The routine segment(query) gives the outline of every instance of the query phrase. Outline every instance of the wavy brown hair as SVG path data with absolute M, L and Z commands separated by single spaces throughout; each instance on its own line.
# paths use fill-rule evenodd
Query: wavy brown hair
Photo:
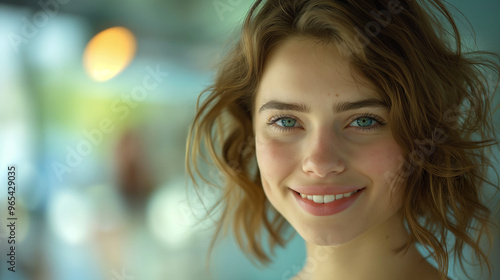
M 491 267 L 487 253 L 480 244 L 480 240 L 490 232 L 492 223 L 491 212 L 482 196 L 483 188 L 488 185 L 498 189 L 498 173 L 493 166 L 490 151 L 498 147 L 493 120 L 493 97 L 498 85 L 500 69 L 497 54 L 476 51 L 465 52 L 456 24 L 444 2 L 436 0 L 421 2 L 414 0 L 270 0 L 255 2 L 245 19 L 240 37 L 220 64 L 214 83 L 202 92 L 198 100 L 196 114 L 189 134 L 186 155 L 187 172 L 197 188 L 205 187 L 219 189 L 220 197 L 208 210 L 208 215 L 219 213 L 216 231 L 211 247 L 221 232 L 226 233 L 230 225 L 242 250 L 265 264 L 271 260 L 268 252 L 264 249 L 263 240 L 267 236 L 271 249 L 286 242 L 287 221 L 268 203 L 262 187 L 253 144 L 252 116 L 254 97 L 262 75 L 266 58 L 272 49 L 291 37 L 298 36 L 336 45 L 350 61 L 354 70 L 361 74 L 389 106 L 391 130 L 405 157 L 403 166 L 398 174 L 386 174 L 387 178 L 402 180 L 403 217 L 411 237 L 408 247 L 416 241 L 424 246 L 435 260 L 444 279 L 448 272 L 450 254 L 454 252 L 463 269 L 464 247 L 470 247 L 482 269 L 484 264 L 491 276 Z M 219 179 L 208 176 L 204 168 L 214 168 L 221 175 Z M 494 169 L 497 181 L 489 181 L 487 172 Z

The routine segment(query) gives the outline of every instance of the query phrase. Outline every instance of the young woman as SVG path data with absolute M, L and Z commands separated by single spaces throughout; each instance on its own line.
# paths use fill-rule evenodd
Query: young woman
M 490 228 L 491 213 L 482 197 L 482 187 L 498 185 L 487 178 L 488 168 L 492 167 L 487 150 L 497 146 L 491 103 L 500 71 L 496 60 L 486 60 L 487 53 L 463 53 L 460 38 L 451 15 L 441 1 L 385 0 L 269 0 L 255 2 L 245 20 L 241 36 L 220 67 L 214 83 L 200 97 L 187 148 L 188 173 L 197 184 L 197 175 L 211 186 L 221 190 L 220 200 L 210 211 L 221 210 L 217 234 L 231 225 L 242 250 L 265 264 L 271 259 L 263 248 L 263 230 L 272 245 L 284 245 L 287 239 L 286 228 L 290 224 L 306 242 L 307 254 L 306 266 L 292 279 L 384 279 L 446 279 L 450 257 L 455 256 L 460 263 L 465 260 L 464 247 L 470 247 L 481 265 L 490 270 L 487 253 L 479 244 Z M 223 180 L 210 180 L 200 168 L 202 159 L 211 164 L 223 175 Z M 416 249 L 416 244 L 422 244 L 439 266 L 435 269 Z M 453 32 L 447 34 L 445 21 Z M 294 275 L 284 275 L 284 280 Z

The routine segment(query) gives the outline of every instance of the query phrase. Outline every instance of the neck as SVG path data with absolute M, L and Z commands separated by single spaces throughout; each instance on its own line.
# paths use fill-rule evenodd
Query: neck
M 398 214 L 394 215 L 382 224 L 345 244 L 332 246 L 319 246 L 306 242 L 307 256 L 306 262 L 302 271 L 295 279 L 306 280 L 341 279 L 345 280 L 356 279 L 369 279 L 373 280 L 380 279 L 388 280 L 393 279 L 409 279 L 409 272 L 416 271 L 417 275 L 422 275 L 422 269 L 427 272 L 436 272 L 434 268 L 428 264 L 412 244 L 406 251 L 406 245 L 409 239 L 408 234 Z

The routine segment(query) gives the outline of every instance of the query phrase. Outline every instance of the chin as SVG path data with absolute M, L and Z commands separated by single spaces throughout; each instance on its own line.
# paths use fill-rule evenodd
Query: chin
M 358 232 L 354 232 L 344 229 L 326 228 L 302 227 L 300 228 L 296 228 L 300 236 L 308 243 L 313 244 L 319 246 L 337 246 L 346 244 L 363 234 Z

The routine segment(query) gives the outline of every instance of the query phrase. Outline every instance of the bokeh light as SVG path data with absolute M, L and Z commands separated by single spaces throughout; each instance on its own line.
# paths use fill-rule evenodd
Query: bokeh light
M 122 27 L 113 27 L 100 32 L 94 36 L 87 45 L 84 52 L 83 63 L 88 75 L 96 81 L 106 81 L 114 77 L 126 68 L 132 60 L 136 52 L 136 40 L 134 34 L 126 28 Z
M 156 191 L 148 205 L 147 214 L 147 221 L 148 227 L 154 236 L 162 243 L 169 248 L 182 247 L 188 242 L 193 232 L 193 226 L 196 222 L 196 218 L 191 213 L 184 188 L 184 182 L 181 180 L 175 180 L 175 181 L 162 187 Z
M 66 189 L 60 190 L 53 196 L 52 200 L 48 205 L 48 220 L 52 230 L 60 239 L 69 244 L 78 244 L 87 240 L 90 234 L 93 218 L 91 204 L 86 196 L 82 195 L 83 194 L 69 187 Z

